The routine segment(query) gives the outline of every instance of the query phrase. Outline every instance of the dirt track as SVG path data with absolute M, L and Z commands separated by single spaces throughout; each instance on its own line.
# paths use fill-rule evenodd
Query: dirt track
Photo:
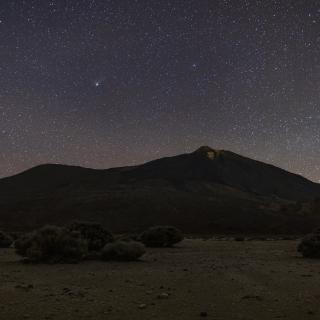
M 186 240 L 176 248 L 168 249 L 149 249 L 142 262 L 114 263 L 89 261 L 73 265 L 28 265 L 20 263 L 18 258 L 11 249 L 0 249 L 0 319 L 112 319 L 162 319 L 218 319 L 231 320 L 235 319 L 252 320 L 288 319 L 293 320 L 320 319 L 320 261 L 302 259 L 296 252 L 297 241 L 247 241 L 243 242 L 204 240 Z

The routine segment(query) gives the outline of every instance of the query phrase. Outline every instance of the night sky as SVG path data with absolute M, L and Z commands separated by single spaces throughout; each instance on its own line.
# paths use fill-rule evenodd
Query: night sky
M 320 181 L 320 0 L 171 0 L 86 0 L 51 1 L 12 0 L 0 2 L 0 176 L 4 177 L 43 163 L 60 163 L 99 168 L 137 164 L 161 157 L 192 151 L 202 145 L 229 150 L 299 173 L 315 181 Z

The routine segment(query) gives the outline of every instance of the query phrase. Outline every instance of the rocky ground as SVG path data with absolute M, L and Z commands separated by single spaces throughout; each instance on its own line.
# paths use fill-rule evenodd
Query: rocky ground
M 118 263 L 89 261 L 72 265 L 38 265 L 22 264 L 12 249 L 0 249 L 0 319 L 112 319 L 160 319 L 220 319 L 231 320 L 235 319 L 250 320 L 291 319 L 289 320 L 320 319 L 320 261 L 303 259 L 296 252 L 297 241 L 290 240 L 237 242 L 229 240 L 219 241 L 215 240 L 187 239 L 174 249 L 150 249 L 140 262 Z

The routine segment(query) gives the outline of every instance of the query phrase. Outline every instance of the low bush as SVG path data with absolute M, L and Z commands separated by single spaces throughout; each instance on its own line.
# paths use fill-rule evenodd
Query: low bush
M 242 236 L 238 236 L 234 238 L 235 241 L 240 242 L 245 241 L 245 238 Z
M 11 238 L 8 234 L 7 234 L 1 231 L 0 232 L 0 248 L 9 248 L 13 242 L 12 236 Z
M 40 229 L 24 235 L 20 238 L 16 240 L 15 245 L 16 253 L 28 259 L 33 262 L 60 263 L 66 262 L 68 263 L 80 261 L 87 253 L 87 242 L 81 238 L 79 233 L 73 232 L 65 228 L 54 226 L 46 226 Z
M 320 229 L 317 229 L 312 233 L 305 236 L 301 241 L 298 246 L 298 252 L 300 252 L 304 257 L 309 258 L 320 258 Z
M 100 251 L 106 244 L 111 242 L 114 240 L 113 235 L 100 224 L 99 223 L 87 222 L 75 222 L 70 225 L 69 230 L 79 232 L 82 238 L 87 241 L 88 245 L 88 250 L 91 251 Z
M 9 235 L 9 237 L 11 237 L 13 241 L 14 241 L 21 237 L 23 234 L 22 232 L 11 232 L 7 235 Z
M 131 233 L 127 234 L 123 234 L 117 237 L 116 240 L 117 241 L 126 241 L 124 242 L 138 241 L 138 243 L 140 239 L 140 235 L 137 233 Z
M 122 261 L 131 261 L 138 260 L 145 252 L 145 247 L 142 243 L 134 241 L 118 241 L 111 243 L 104 245 L 106 246 L 102 249 L 101 256 L 102 260 L 109 261 L 107 260 Z
M 170 226 L 154 226 L 156 227 L 152 227 L 145 231 L 140 235 L 140 241 L 146 245 L 148 247 L 170 247 L 177 243 L 183 241 L 184 237 L 181 231 L 174 227 Z

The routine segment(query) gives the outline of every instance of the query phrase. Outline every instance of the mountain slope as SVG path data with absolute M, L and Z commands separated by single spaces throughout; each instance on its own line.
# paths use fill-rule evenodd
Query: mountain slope
M 261 195 L 276 196 L 280 198 L 295 200 L 301 200 L 311 198 L 320 194 L 320 185 L 314 183 L 298 175 L 293 174 L 279 168 L 235 154 L 229 151 L 215 150 L 208 147 L 201 147 L 193 153 L 156 160 L 143 165 L 136 168 L 127 174 L 137 178 L 152 179 L 166 179 L 180 183 L 192 180 L 205 181 L 218 183 L 230 186 L 240 190 Z
M 310 228 L 318 221 L 318 216 L 309 215 L 306 217 L 296 210 L 283 210 L 283 208 L 294 207 L 295 201 L 305 201 L 320 196 L 320 186 L 302 177 L 273 166 L 238 155 L 228 151 L 215 150 L 208 147 L 202 147 L 194 152 L 160 159 L 137 166 L 99 170 L 59 165 L 44 165 L 36 167 L 14 176 L 0 180 L 0 222 L 4 227 L 25 229 L 48 223 L 65 223 L 73 219 L 99 220 L 115 231 L 125 231 L 142 228 L 155 224 L 174 224 L 190 232 L 232 231 L 263 232 L 295 232 Z

